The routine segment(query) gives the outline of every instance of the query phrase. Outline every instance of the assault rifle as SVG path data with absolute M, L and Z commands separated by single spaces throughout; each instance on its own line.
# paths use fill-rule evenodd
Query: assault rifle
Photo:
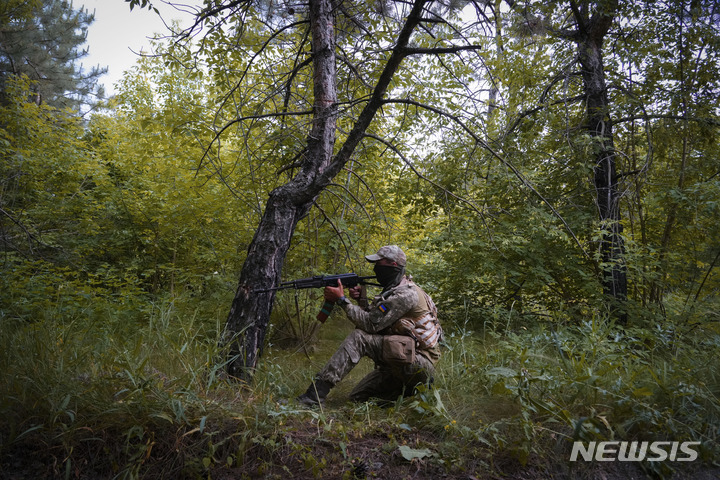
M 368 281 L 377 278 L 374 276 L 360 276 L 354 273 L 344 273 L 333 275 L 320 275 L 301 279 L 282 282 L 279 286 L 266 289 L 254 290 L 253 293 L 261 293 L 280 290 L 289 289 L 323 288 L 327 286 L 336 286 L 339 279 L 343 286 L 348 288 L 352 288 L 358 285 L 367 285 L 382 286 Z M 330 314 L 334 306 L 332 303 L 326 301 L 316 317 L 319 322 L 324 323 Z

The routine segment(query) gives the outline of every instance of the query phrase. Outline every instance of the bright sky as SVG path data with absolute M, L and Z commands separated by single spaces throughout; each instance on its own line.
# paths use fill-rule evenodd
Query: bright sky
M 87 70 L 94 66 L 108 67 L 108 73 L 99 80 L 105 86 L 106 96 L 114 95 L 114 84 L 122 78 L 123 72 L 134 65 L 138 57 L 137 52 L 150 53 L 150 38 L 156 33 L 165 34 L 167 30 L 163 22 L 154 11 L 137 7 L 130 11 L 129 3 L 124 0 L 74 0 L 76 10 L 83 6 L 90 12 L 95 11 L 95 20 L 90 26 L 86 45 L 89 46 L 89 55 L 81 61 Z M 153 4 L 160 12 L 167 25 L 173 20 L 179 20 L 182 26 L 189 26 L 192 17 L 168 5 L 162 0 L 153 0 Z M 186 0 L 175 3 L 193 4 L 201 4 L 202 0 Z

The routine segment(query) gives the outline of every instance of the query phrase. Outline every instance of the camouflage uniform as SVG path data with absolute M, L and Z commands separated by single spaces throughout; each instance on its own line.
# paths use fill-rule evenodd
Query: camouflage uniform
M 429 311 L 428 298 L 420 288 L 405 277 L 398 285 L 375 297 L 367 310 L 350 303 L 343 305 L 348 317 L 358 328 L 350 333 L 316 378 L 332 387 L 353 369 L 364 355 L 375 361 L 376 369 L 362 379 L 352 391 L 349 398 L 354 401 L 365 401 L 372 397 L 391 401 L 404 393 L 411 393 L 416 384 L 429 382 L 434 372 L 434 364 L 440 358 L 438 345 L 430 346 L 419 344 L 416 348 L 414 362 L 399 364 L 389 362 L 383 350 L 383 345 L 387 335 L 395 334 L 392 327 L 397 327 L 399 319 L 410 317 L 418 318 Z

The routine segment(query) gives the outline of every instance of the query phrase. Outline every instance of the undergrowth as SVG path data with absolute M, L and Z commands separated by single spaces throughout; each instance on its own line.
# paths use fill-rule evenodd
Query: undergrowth
M 113 295 L 73 296 L 72 301 L 47 303 L 41 316 L 30 318 L 2 311 L 0 331 L 0 458 L 4 478 L 409 478 L 540 478 L 571 476 L 575 478 L 623 478 L 629 472 L 662 478 L 716 471 L 720 422 L 720 378 L 716 368 L 720 337 L 715 325 L 651 325 L 621 329 L 599 316 L 567 326 L 554 321 L 526 327 L 471 331 L 469 324 L 447 326 L 447 344 L 432 387 L 422 386 L 418 394 L 389 406 L 348 403 L 347 392 L 373 366 L 364 361 L 331 393 L 324 408 L 310 411 L 293 401 L 351 328 L 339 314 L 320 329 L 314 352 L 302 347 L 296 351 L 268 346 L 252 385 L 242 385 L 224 376 L 225 355 L 215 343 L 223 321 L 223 308 L 188 295 L 132 303 Z M 700 440 L 699 459 L 688 466 L 671 462 L 626 464 L 570 463 L 569 452 L 574 440 Z

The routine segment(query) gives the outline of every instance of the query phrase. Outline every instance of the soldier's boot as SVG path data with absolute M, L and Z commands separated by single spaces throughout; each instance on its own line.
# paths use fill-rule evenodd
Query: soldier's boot
M 324 405 L 325 399 L 333 385 L 321 379 L 315 379 L 309 386 L 305 393 L 297 397 L 297 400 L 301 403 L 308 406 Z

